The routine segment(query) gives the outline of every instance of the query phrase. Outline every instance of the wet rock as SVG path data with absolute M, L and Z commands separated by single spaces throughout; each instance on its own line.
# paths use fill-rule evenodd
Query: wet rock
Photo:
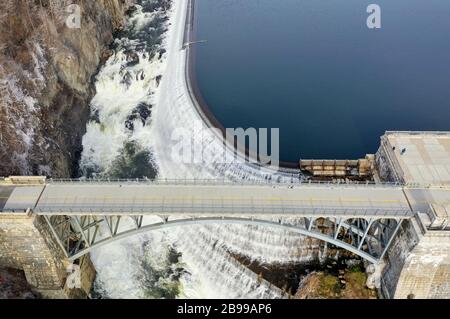
M 164 54 L 165 52 L 166 54 L 166 50 L 165 49 L 161 49 L 159 52 L 158 60 L 159 59 L 161 59 Z
M 98 109 L 94 109 L 91 114 L 91 116 L 90 120 L 98 124 L 100 124 L 99 111 Z
M 0 268 L 0 299 L 36 299 L 40 298 L 40 295 L 32 290 L 25 277 L 24 272 L 19 270 L 8 268 Z
M 129 130 L 133 131 L 134 129 L 134 121 L 140 119 L 142 123 L 143 126 L 145 126 L 149 117 L 150 117 L 151 113 L 151 105 L 143 102 L 137 106 L 127 118 L 125 122 L 125 127 Z
M 138 8 L 134 5 L 130 6 L 125 12 L 125 13 L 128 17 L 129 16 L 133 14 L 137 9 Z
M 158 77 L 157 75 L 155 79 L 156 81 L 157 87 L 158 87 L 162 78 L 162 75 L 158 75 Z
M 123 84 L 125 84 L 128 88 L 131 85 L 132 81 L 132 74 L 131 76 L 130 72 L 126 71 L 124 75 L 123 74 L 122 79 L 120 83 Z
M 112 167 L 107 173 L 108 176 L 112 178 L 148 178 L 152 180 L 156 177 L 157 172 L 151 161 L 152 156 L 149 151 L 144 149 L 135 142 L 127 142 L 124 147 L 120 152 L 120 156 L 112 163 Z
M 132 51 L 126 51 L 125 53 L 127 57 L 127 62 L 126 67 L 131 67 L 136 65 L 139 64 L 139 60 L 140 62 L 139 56 L 136 52 Z
M 130 131 L 134 131 L 134 122 L 132 120 L 128 120 L 128 118 L 125 123 L 126 130 L 127 128 Z
M 136 81 L 142 80 L 141 81 L 145 79 L 145 74 L 143 70 L 141 70 L 137 72 L 136 75 Z

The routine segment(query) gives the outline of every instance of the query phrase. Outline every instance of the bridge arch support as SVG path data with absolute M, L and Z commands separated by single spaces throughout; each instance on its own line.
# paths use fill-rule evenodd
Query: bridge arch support
M 255 216 L 251 217 L 223 216 L 219 217 L 191 217 L 185 218 L 165 216 L 161 216 L 159 221 L 146 222 L 143 216 L 112 216 L 108 215 L 98 216 L 94 215 L 80 216 L 63 216 L 44 216 L 66 257 L 73 261 L 95 249 L 121 239 L 151 231 L 193 225 L 224 224 L 255 225 L 263 227 L 274 227 L 323 241 L 357 255 L 371 263 L 377 264 L 384 256 L 401 224 L 402 219 L 361 218 L 319 217 L 305 217 L 299 218 L 294 222 L 281 219 L 270 220 Z

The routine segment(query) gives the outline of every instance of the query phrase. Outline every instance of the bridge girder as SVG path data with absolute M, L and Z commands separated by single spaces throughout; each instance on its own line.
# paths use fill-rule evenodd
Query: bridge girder
M 112 242 L 149 231 L 164 229 L 177 226 L 217 224 L 229 224 L 254 225 L 280 228 L 301 235 L 317 239 L 351 252 L 372 263 L 376 264 L 383 258 L 401 224 L 402 219 L 367 218 L 354 218 L 348 219 L 341 217 L 305 217 L 292 221 L 281 218 L 276 218 L 272 220 L 264 219 L 260 216 L 239 217 L 233 216 L 209 217 L 180 217 L 159 216 L 160 220 L 145 223 L 143 215 L 133 216 L 90 215 L 78 216 L 74 215 L 66 216 L 57 215 L 53 216 L 43 215 L 59 245 L 68 259 L 74 261 L 94 249 Z

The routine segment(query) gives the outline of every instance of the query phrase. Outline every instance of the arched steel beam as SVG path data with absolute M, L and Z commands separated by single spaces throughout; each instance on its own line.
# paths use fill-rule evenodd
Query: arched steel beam
M 156 230 L 179 226 L 193 225 L 218 224 L 229 224 L 256 225 L 280 228 L 324 241 L 349 251 L 372 263 L 377 264 L 380 260 L 363 251 L 354 246 L 321 233 L 311 231 L 297 227 L 298 226 L 284 224 L 266 220 L 251 219 L 232 217 L 206 217 L 204 218 L 195 218 L 175 220 L 147 225 L 136 229 L 131 229 L 118 234 L 112 237 L 105 238 L 100 240 L 94 244 L 79 251 L 75 254 L 69 257 L 69 260 L 75 260 L 88 253 L 93 249 L 106 245 L 112 242 L 126 238 L 134 235 Z

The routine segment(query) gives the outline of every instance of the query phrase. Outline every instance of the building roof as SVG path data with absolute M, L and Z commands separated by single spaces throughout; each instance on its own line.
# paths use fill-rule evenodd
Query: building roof
M 389 150 L 391 158 L 395 158 L 397 166 L 395 170 L 401 170 L 398 172 L 403 178 L 405 183 L 414 183 L 434 185 L 450 185 L 450 132 L 387 132 L 385 136 L 391 148 Z

